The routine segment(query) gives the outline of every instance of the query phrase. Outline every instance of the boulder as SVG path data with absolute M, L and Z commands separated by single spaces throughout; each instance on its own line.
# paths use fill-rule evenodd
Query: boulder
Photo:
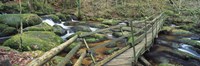
M 2 14 L 4 15 L 0 15 L 0 23 L 5 24 L 11 27 L 14 27 L 19 28 L 22 21 L 23 27 L 26 27 L 36 25 L 41 23 L 42 21 L 40 17 L 38 15 L 34 14 Z
M 87 26 L 74 26 L 76 27 L 72 27 L 72 31 L 73 30 L 76 32 L 80 31 L 87 32 L 91 32 L 91 29 Z
M 58 36 L 54 33 L 53 32 L 43 31 L 26 31 L 28 32 L 24 32 L 22 35 L 18 34 L 14 36 L 13 36 L 9 39 L 6 41 L 5 41 L 3 45 L 6 46 L 8 46 L 14 49 L 22 51 L 38 50 L 47 51 L 57 46 L 63 42 L 63 40 Z M 22 40 L 22 45 L 21 43 L 20 36 Z M 21 49 L 20 47 L 21 45 Z
M 54 33 L 60 36 L 65 35 L 65 34 L 67 31 L 65 29 L 58 25 L 54 25 L 53 28 Z
M 103 41 L 108 39 L 105 35 L 101 34 L 95 34 L 85 37 L 86 41 L 89 43 L 93 43 Z
M 114 31 L 113 36 L 117 37 L 120 37 L 124 35 L 128 35 L 132 33 L 130 32 L 125 31 L 123 32 L 115 32 Z
M 33 26 L 25 28 L 24 31 L 53 31 L 53 27 L 48 24 L 44 22 L 38 25 Z

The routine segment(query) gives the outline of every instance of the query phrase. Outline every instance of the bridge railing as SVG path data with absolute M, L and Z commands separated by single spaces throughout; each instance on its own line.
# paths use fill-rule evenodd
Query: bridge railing
M 92 59 L 93 62 L 95 66 L 100 66 L 106 63 L 118 55 L 122 53 L 126 50 L 132 47 L 134 47 L 146 37 L 147 39 L 147 33 L 151 32 L 152 30 L 152 37 L 155 37 L 156 33 L 158 33 L 158 24 L 163 23 L 161 22 L 155 22 L 161 18 L 163 14 L 160 14 L 160 15 L 156 17 L 151 21 L 147 21 L 149 18 L 145 20 L 141 21 L 135 21 L 135 23 L 141 22 L 143 22 L 145 23 L 145 27 L 141 28 L 141 29 L 134 33 L 132 38 L 135 38 L 132 43 L 132 45 L 130 44 L 123 48 L 117 51 L 116 51 L 110 55 L 106 58 L 98 62 L 96 60 L 94 54 L 93 56 L 93 51 L 97 49 L 98 48 L 104 47 L 110 44 L 112 44 L 127 37 L 129 37 L 132 35 L 124 35 L 115 39 L 114 39 L 109 42 L 95 46 L 91 48 L 89 47 L 87 41 L 83 38 L 85 37 L 94 34 L 104 31 L 117 28 L 121 28 L 120 29 L 126 25 L 119 25 L 110 27 L 105 29 L 101 29 L 90 33 L 77 35 L 74 36 L 67 41 L 56 47 L 43 54 L 42 56 L 35 59 L 28 64 L 28 66 L 40 66 L 44 64 L 56 55 L 66 47 L 68 46 L 78 38 L 82 38 L 86 48 L 87 48 L 87 50 L 83 52 L 77 61 L 74 66 L 80 66 L 83 59 L 86 55 L 88 53 Z M 81 45 L 82 44 L 79 44 L 73 48 L 63 59 L 57 66 L 64 66 L 68 63 L 69 63 L 72 56 L 80 49 Z M 148 43 L 153 43 L 151 42 L 146 42 L 145 46 Z M 139 55 L 135 55 L 134 58 L 137 58 L 135 57 Z M 143 49 L 145 50 L 141 52 L 143 52 L 147 49 Z M 153 32 L 155 32 L 156 31 L 155 35 Z M 133 25 L 134 23 L 130 24 Z M 137 37 L 134 36 L 138 35 L 137 36 Z M 138 53 L 133 53 L 136 54 Z M 130 26 L 132 27 L 134 26 Z M 150 28 L 151 27 L 153 28 Z M 150 29 L 147 29 L 148 28 Z M 123 34 L 123 31 L 122 32 Z

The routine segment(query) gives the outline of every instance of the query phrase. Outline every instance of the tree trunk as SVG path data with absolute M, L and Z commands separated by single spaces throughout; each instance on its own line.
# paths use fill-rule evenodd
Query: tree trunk
M 78 36 L 76 34 L 75 36 L 71 38 L 67 41 L 56 47 L 50 50 L 44 54 L 40 57 L 35 59 L 28 64 L 27 66 L 41 66 L 42 65 L 48 61 L 61 51 L 66 47 L 70 45 L 73 41 L 77 39 Z

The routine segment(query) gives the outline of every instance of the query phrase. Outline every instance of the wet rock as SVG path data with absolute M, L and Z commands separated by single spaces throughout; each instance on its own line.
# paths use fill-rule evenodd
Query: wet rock
M 72 27 L 72 31 L 73 30 L 76 32 L 80 31 L 87 32 L 91 32 L 91 29 L 87 26 L 76 26 Z
M 33 26 L 25 28 L 24 27 L 24 31 L 53 31 L 53 27 L 48 24 L 44 22 L 38 25 Z
M 63 42 L 63 40 L 58 36 L 54 33 L 53 32 L 43 31 L 27 31 L 29 32 L 24 32 L 22 35 L 22 36 L 19 34 L 16 35 L 11 37 L 9 40 L 5 41 L 3 45 L 6 46 L 8 46 L 14 49 L 18 50 L 27 51 L 34 50 L 38 50 L 47 51 L 54 47 L 58 46 L 59 44 Z M 21 43 L 20 36 L 22 39 L 22 46 Z M 21 49 L 20 47 L 21 45 Z
M 11 27 L 14 27 L 19 28 L 22 21 L 23 24 L 23 27 L 31 26 L 39 24 L 43 21 L 41 19 L 38 15 L 34 14 L 2 14 L 4 15 L 0 15 L 0 23 L 5 24 Z
M 70 20 L 70 18 L 66 18 L 65 14 L 63 14 L 59 12 L 55 14 L 57 15 L 55 16 L 58 16 L 60 20 L 61 19 L 63 21 Z
M 61 36 L 66 34 L 66 30 L 60 26 L 58 25 L 54 25 L 53 28 L 54 33 L 60 36 Z

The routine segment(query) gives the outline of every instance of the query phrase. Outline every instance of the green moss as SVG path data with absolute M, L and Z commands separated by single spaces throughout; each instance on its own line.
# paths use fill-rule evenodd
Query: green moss
M 21 21 L 23 23 L 23 27 L 31 26 L 39 24 L 43 21 L 41 19 L 38 15 L 32 14 L 3 14 L 5 15 L 0 15 L 0 23 L 2 23 L 8 25 L 12 27 L 18 27 L 19 29 L 20 26 Z
M 98 41 L 98 39 L 94 38 L 86 38 L 85 40 L 89 43 L 93 43 Z
M 63 40 L 58 36 L 51 32 L 45 31 L 27 31 L 29 32 L 24 32 L 22 35 L 22 36 L 19 34 L 14 36 L 9 39 L 10 40 L 5 41 L 3 45 L 6 46 L 8 46 L 14 49 L 19 50 L 25 51 L 32 50 L 38 50 L 47 51 L 54 47 L 58 46 L 62 41 L 63 43 Z M 19 48 L 21 44 L 20 39 L 20 35 L 22 39 L 22 45 L 21 47 L 23 48 Z
M 173 29 L 172 32 L 173 35 L 189 35 L 194 34 L 192 32 L 180 29 Z
M 106 36 L 102 34 L 95 34 L 85 37 L 86 41 L 90 43 L 98 42 L 102 41 L 107 40 Z
M 67 20 L 66 16 L 63 14 L 59 12 L 60 13 L 56 13 L 56 17 L 57 16 L 62 20 Z
M 181 38 L 183 39 L 179 39 L 179 41 L 184 43 L 189 44 L 195 47 L 199 47 L 200 49 L 200 43 L 198 42 L 196 41 L 198 40 L 193 40 L 186 38 Z
M 110 20 L 105 20 L 101 23 L 105 24 L 110 25 L 115 25 L 119 23 L 119 21 L 117 20 L 112 19 Z
M 7 36 L 12 35 L 17 33 L 17 29 L 13 27 L 9 27 L 9 26 L 4 24 L 0 24 L 0 29 L 1 33 L 0 31 L 0 37 L 5 36 Z
M 24 30 L 29 31 L 53 31 L 53 27 L 48 24 L 43 22 L 44 23 L 42 23 L 38 25 L 33 26 L 25 28 Z
M 56 56 L 53 58 L 45 64 L 43 65 L 46 66 L 55 66 L 59 63 L 62 62 L 62 61 L 64 57 L 58 56 Z
M 60 35 L 60 36 L 65 34 L 65 30 L 60 26 L 58 25 L 54 25 L 53 28 L 54 33 L 58 35 Z
M 116 51 L 120 49 L 117 47 L 115 48 L 113 48 L 104 52 L 104 54 L 108 55 L 111 54 Z
M 168 32 L 172 30 L 173 28 L 168 26 L 164 26 L 161 31 L 168 31 Z
M 117 37 L 121 37 L 122 36 L 131 34 L 131 33 L 126 31 L 124 32 L 115 32 L 114 31 L 113 36 Z

